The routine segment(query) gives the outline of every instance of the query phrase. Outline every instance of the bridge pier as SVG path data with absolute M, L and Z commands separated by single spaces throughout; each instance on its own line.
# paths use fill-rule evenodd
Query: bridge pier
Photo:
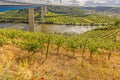
M 44 23 L 44 15 L 45 17 L 44 11 L 44 7 L 41 7 L 41 22 Z
M 47 6 L 44 6 L 44 14 L 48 13 L 47 12 Z
M 41 9 L 41 22 L 44 23 L 44 19 L 45 15 L 47 12 L 47 6 L 42 6 Z
M 35 22 L 34 15 L 34 8 L 29 8 L 29 30 L 30 32 L 34 32 L 35 28 L 35 27 L 34 20 Z
M 34 22 L 35 22 L 34 12 L 34 8 L 30 8 L 28 9 L 29 13 L 29 30 L 30 32 L 34 32 L 35 30 L 35 26 Z M 42 8 L 41 6 L 41 22 L 44 23 L 44 17 L 47 12 L 47 6 L 43 6 Z

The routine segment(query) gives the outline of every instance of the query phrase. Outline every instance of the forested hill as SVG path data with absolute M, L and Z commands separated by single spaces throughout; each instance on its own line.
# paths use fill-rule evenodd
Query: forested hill
M 69 15 L 67 14 L 71 15 L 75 15 L 84 16 L 85 14 L 85 10 L 80 9 L 80 7 L 72 7 L 68 6 L 70 7 L 62 6 L 49 6 L 48 9 L 51 13 L 52 12 L 59 14 L 65 14 Z

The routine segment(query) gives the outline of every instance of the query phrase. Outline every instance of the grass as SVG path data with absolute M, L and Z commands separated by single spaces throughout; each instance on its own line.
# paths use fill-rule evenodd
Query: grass
M 0 49 L 0 70 L 0 80 L 21 80 L 33 80 L 34 77 L 34 80 L 41 80 L 42 76 L 43 78 L 44 76 L 45 80 L 83 80 L 102 80 L 107 79 L 111 80 L 116 79 L 114 80 L 119 80 L 120 78 L 119 73 L 120 75 L 120 65 L 119 61 L 120 61 L 119 57 L 120 57 L 118 53 L 114 53 L 114 56 L 113 56 L 111 61 L 107 61 L 106 56 L 99 57 L 96 55 L 92 64 L 89 61 L 88 54 L 86 53 L 85 61 L 84 63 L 84 67 L 81 66 L 81 56 L 78 52 L 76 58 L 72 58 L 68 56 L 68 52 L 62 51 L 61 49 L 61 54 L 55 54 L 53 51 L 49 56 L 49 58 L 44 62 L 46 63 L 42 64 L 43 59 L 44 61 L 45 55 L 38 52 L 33 56 L 34 55 L 28 55 L 30 54 L 26 51 L 21 50 L 20 48 L 12 44 L 8 44 L 6 45 L 5 45 L 1 48 Z M 71 55 L 70 52 L 69 55 Z M 100 61 L 97 61 L 98 60 Z

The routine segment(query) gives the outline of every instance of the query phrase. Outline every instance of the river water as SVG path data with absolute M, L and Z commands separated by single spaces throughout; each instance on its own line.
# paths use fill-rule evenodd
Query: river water
M 35 29 L 37 32 L 50 33 L 58 33 L 62 34 L 66 33 L 71 34 L 69 33 L 79 34 L 83 33 L 87 31 L 89 31 L 95 28 L 95 25 L 94 27 L 92 26 L 80 26 L 66 25 L 52 25 L 46 24 L 42 24 L 40 25 L 36 25 Z M 20 23 L 0 23 L 0 28 L 7 28 L 18 29 L 25 30 L 29 30 L 29 26 L 28 28 L 29 25 L 28 24 Z

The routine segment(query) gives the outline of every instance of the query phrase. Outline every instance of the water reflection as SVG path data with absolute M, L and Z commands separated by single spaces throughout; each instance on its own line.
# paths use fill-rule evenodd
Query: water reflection
M 41 32 L 48 33 L 62 33 L 60 34 L 67 33 L 73 33 L 80 34 L 93 29 L 94 28 L 96 27 L 90 26 L 80 26 L 66 25 L 48 25 L 44 24 L 42 25 L 38 25 L 36 28 L 36 30 Z
M 39 32 L 50 33 L 61 33 L 62 34 L 67 33 L 71 33 L 80 34 L 93 29 L 94 28 L 96 27 L 90 26 L 80 26 L 66 25 L 54 25 L 42 24 L 40 25 L 36 25 L 35 30 L 35 31 Z M 7 28 L 18 29 L 25 30 L 29 30 L 28 24 L 18 23 L 0 23 L 0 28 Z

